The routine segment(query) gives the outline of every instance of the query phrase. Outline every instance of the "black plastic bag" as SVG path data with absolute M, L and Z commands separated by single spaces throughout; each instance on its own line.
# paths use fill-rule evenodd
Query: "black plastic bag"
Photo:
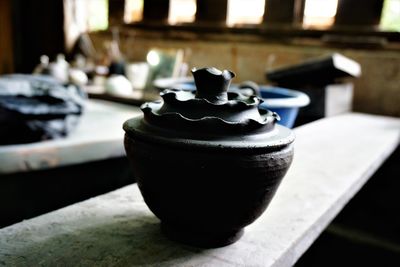
M 62 84 L 50 76 L 13 74 L 15 75 L 10 75 L 0 76 L 0 144 L 12 144 L 27 143 L 63 137 L 69 134 L 76 126 L 83 111 L 86 95 L 79 86 L 71 84 Z

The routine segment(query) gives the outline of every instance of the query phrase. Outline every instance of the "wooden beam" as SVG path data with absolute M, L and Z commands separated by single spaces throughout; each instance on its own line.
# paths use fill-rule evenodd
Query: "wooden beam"
M 0 62 L 0 74 L 12 73 L 14 69 L 13 46 L 12 27 L 11 4 L 11 0 L 1 0 L 0 3 Z

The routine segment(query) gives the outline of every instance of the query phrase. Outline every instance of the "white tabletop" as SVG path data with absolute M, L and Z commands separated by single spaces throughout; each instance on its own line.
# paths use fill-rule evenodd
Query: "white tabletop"
M 131 185 L 115 191 L 8 227 L 0 230 L 0 262 L 8 266 L 136 266 L 292 266 L 343 207 L 355 194 L 399 144 L 400 132 L 400 119 L 358 114 L 353 113 L 321 120 L 296 129 L 295 157 L 292 165 L 266 212 L 254 223 L 246 228 L 245 234 L 238 242 L 226 247 L 214 249 L 203 249 L 182 245 L 166 239 L 159 230 L 159 222 L 146 206 L 136 185 Z
M 124 132 L 122 129 L 123 122 L 130 118 L 141 114 L 139 107 L 119 104 L 98 100 L 88 100 L 86 108 L 79 124 L 75 130 L 71 132 L 69 136 L 65 138 L 33 143 L 27 144 L 0 146 L 0 174 L 37 170 L 93 161 L 124 156 L 123 139 Z

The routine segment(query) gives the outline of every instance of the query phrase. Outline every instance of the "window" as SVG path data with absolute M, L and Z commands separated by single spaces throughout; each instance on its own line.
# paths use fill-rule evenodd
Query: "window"
M 389 41 L 400 41 L 400 0 L 292 0 L 288 1 L 278 0 L 172 0 L 165 1 L 160 0 L 119 0 L 115 2 L 125 2 L 124 23 L 132 24 L 141 29 L 164 30 L 177 29 L 193 31 L 210 32 L 243 33 L 252 33 L 261 35 L 293 37 L 305 37 L 318 38 L 324 36 L 330 28 L 334 27 L 335 36 L 343 36 L 357 34 L 374 37 L 385 38 Z M 98 1 L 111 1 L 110 5 L 116 7 L 114 0 L 94 0 Z M 78 2 L 80 0 L 69 0 Z
M 381 24 L 380 25 L 382 30 L 391 31 L 395 31 L 400 32 L 400 0 L 385 0 L 382 12 Z
M 108 0 L 87 0 L 83 3 L 86 3 L 87 15 L 88 22 L 87 20 L 87 22 L 89 31 L 93 31 L 106 30 L 108 27 Z
M 65 33 L 66 43 L 67 49 L 71 49 L 80 34 L 85 32 L 105 30 L 108 28 L 108 0 L 88 0 L 84 1 L 78 0 L 66 0 L 63 2 L 64 8 L 64 17 Z
M 143 18 L 143 1 L 145 0 L 125 0 L 124 20 L 125 23 L 132 23 L 141 21 Z
M 193 22 L 195 21 L 196 7 L 196 0 L 170 0 L 169 10 L 168 21 L 169 24 L 174 25 L 180 23 L 188 23 Z
M 265 4 L 265 0 L 228 0 L 227 21 L 227 26 L 233 26 L 239 24 L 258 24 L 262 22 L 264 13 Z
M 333 25 L 338 3 L 338 0 L 306 0 L 305 3 L 303 22 L 303 26 L 307 28 L 321 28 L 319 29 L 327 28 Z

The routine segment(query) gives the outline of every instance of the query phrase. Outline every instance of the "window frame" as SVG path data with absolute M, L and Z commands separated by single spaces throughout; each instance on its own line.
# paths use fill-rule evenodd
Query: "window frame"
M 302 20 L 304 13 L 305 0 L 289 0 L 285 1 L 277 0 L 266 0 L 265 7 L 265 12 L 263 22 L 259 24 L 250 24 L 236 25 L 232 27 L 226 25 L 227 4 L 228 0 L 197 0 L 198 9 L 197 10 L 195 21 L 191 23 L 183 23 L 172 25 L 168 25 L 168 8 L 157 9 L 157 18 L 161 19 L 154 19 L 155 15 L 149 16 L 145 16 L 145 11 L 141 22 L 127 23 L 123 22 L 124 0 L 109 0 L 110 27 L 115 26 L 121 26 L 130 29 L 136 29 L 140 31 L 149 31 L 169 33 L 173 36 L 173 32 L 187 32 L 197 34 L 231 34 L 238 35 L 245 34 L 256 35 L 262 38 L 266 38 L 280 40 L 286 40 L 296 38 L 310 38 L 329 43 L 347 43 L 351 46 L 380 47 L 384 47 L 388 42 L 400 43 L 400 32 L 380 30 L 375 22 L 379 23 L 384 0 L 339 0 L 337 14 L 341 18 L 339 23 L 335 23 L 331 28 L 323 29 L 304 28 L 302 24 Z M 365 14 L 364 24 L 359 22 L 353 23 L 348 11 L 346 11 L 350 3 L 359 3 L 360 9 L 358 9 L 359 14 Z M 144 10 L 147 8 L 147 14 L 151 13 L 148 9 L 153 7 L 158 3 L 163 2 L 163 6 L 167 2 L 169 7 L 169 0 L 145 0 Z M 379 12 L 370 12 L 371 6 L 377 6 L 380 8 Z M 213 12 L 207 12 L 207 5 L 213 5 Z M 349 39 L 357 35 L 357 41 L 352 43 Z M 119 16 L 117 20 L 113 13 Z M 269 14 L 270 9 L 275 11 Z

